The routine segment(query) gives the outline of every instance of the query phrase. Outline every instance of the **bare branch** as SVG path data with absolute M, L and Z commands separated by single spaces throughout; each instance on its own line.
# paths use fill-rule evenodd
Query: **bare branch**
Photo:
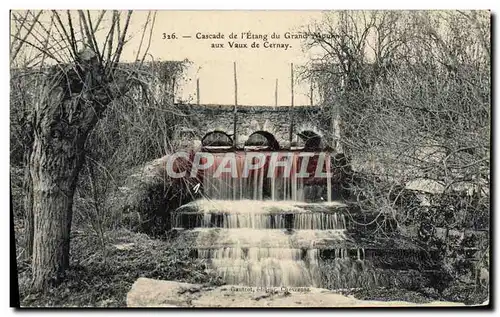
M 19 52 L 23 45 L 24 44 L 28 44 L 27 38 L 30 36 L 34 27 L 43 11 L 39 11 L 37 15 L 35 16 L 34 20 L 29 27 L 24 37 L 20 38 L 16 35 L 15 34 L 14 38 L 19 40 L 19 45 L 15 48 L 14 49 L 13 53 L 11 53 L 11 63 L 15 60 Z M 29 45 L 32 46 L 34 45 Z

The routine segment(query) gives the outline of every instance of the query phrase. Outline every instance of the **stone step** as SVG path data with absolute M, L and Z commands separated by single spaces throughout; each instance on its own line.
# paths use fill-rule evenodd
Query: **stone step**
M 270 248 L 248 247 L 236 247 L 211 248 L 199 248 L 191 250 L 191 256 L 198 258 L 210 260 L 255 260 L 259 261 L 267 259 L 287 260 L 300 261 L 323 258 L 342 259 L 346 259 L 350 258 L 355 259 L 364 259 L 366 255 L 365 250 L 357 248 L 343 249 L 345 248 L 327 249 L 318 248 L 314 249 L 302 248 Z
M 187 246 L 191 249 L 214 249 L 238 247 L 239 248 L 250 248 L 254 247 L 267 248 L 284 248 L 330 250 L 341 249 L 363 249 L 367 252 L 403 252 L 407 251 L 412 253 L 423 251 L 415 242 L 396 236 L 387 236 L 386 238 L 358 237 L 356 233 L 352 233 L 347 230 L 298 230 L 276 229 L 256 229 L 242 228 L 234 229 L 212 228 L 197 228 L 187 230 L 183 228 L 178 228 L 173 230 L 176 237 L 180 241 L 179 245 Z M 261 238 L 253 239 L 260 236 Z
M 374 285 L 389 285 L 393 279 L 395 267 L 410 270 L 418 270 L 424 268 L 421 264 L 427 262 L 418 246 L 411 242 L 402 239 L 390 230 L 385 231 L 386 235 L 381 238 L 375 238 L 371 233 L 382 224 L 389 229 L 396 226 L 378 213 L 365 213 L 338 202 L 316 203 L 305 203 L 293 201 L 263 201 L 239 200 L 227 201 L 206 199 L 191 202 L 177 209 L 172 215 L 171 225 L 178 229 L 171 231 L 182 243 L 177 244 L 190 249 L 192 256 L 206 260 L 222 277 L 228 283 L 258 286 L 293 285 L 297 286 L 322 285 L 325 276 L 321 276 L 322 272 L 335 277 L 326 283 L 332 287 L 353 287 L 367 284 Z M 431 263 L 423 266 L 428 269 L 433 268 Z M 388 270 L 383 275 L 379 270 Z
M 174 213 L 187 213 L 204 214 L 208 213 L 231 214 L 247 213 L 258 214 L 284 214 L 307 213 L 336 213 L 344 211 L 347 212 L 347 205 L 337 201 L 316 203 L 310 203 L 294 201 L 246 200 L 234 200 L 230 201 L 224 200 L 213 200 L 204 199 L 192 201 L 178 208 Z
M 210 260 L 211 259 L 259 259 L 273 258 L 282 259 L 290 259 L 298 261 L 303 260 L 307 260 L 312 257 L 316 257 L 319 259 L 337 259 L 341 260 L 346 259 L 356 260 L 375 259 L 379 258 L 383 260 L 385 265 L 389 265 L 395 262 L 401 263 L 405 262 L 412 263 L 432 264 L 430 255 L 421 250 L 411 249 L 393 249 L 389 250 L 381 249 L 363 248 L 347 243 L 344 248 L 340 248 L 333 246 L 320 246 L 314 249 L 304 248 L 263 248 L 242 246 L 237 248 L 231 246 L 221 247 L 208 247 L 191 249 L 191 256 L 197 258 Z M 274 249 L 274 251 L 265 251 L 265 249 Z M 255 254 L 248 254 L 252 252 Z
M 242 228 L 232 229 L 210 228 L 196 228 L 191 230 L 186 230 L 181 233 L 187 244 L 194 248 L 203 248 L 248 247 L 273 248 L 303 248 L 312 249 L 326 247 L 334 247 L 339 248 L 353 246 L 354 242 L 350 239 L 345 230 L 300 230 L 266 229 L 256 229 Z
M 191 202 L 178 208 L 171 216 L 170 223 L 170 228 L 178 228 L 191 229 L 199 227 L 206 228 L 243 228 L 266 229 L 314 229 L 318 230 L 337 229 L 347 229 L 352 232 L 361 233 L 378 229 L 383 222 L 385 233 L 393 232 L 398 224 L 388 219 L 376 212 L 372 213 L 362 212 L 357 208 L 338 202 L 307 203 L 292 201 L 259 201 L 243 200 L 231 201 L 203 199 Z
M 318 230 L 337 229 L 345 229 L 347 224 L 346 218 L 343 214 L 337 213 L 295 213 L 273 214 L 261 214 L 239 213 L 235 214 L 207 213 L 206 214 L 177 212 L 172 218 L 172 225 L 177 228 L 183 228 L 190 229 L 198 227 L 205 228 L 243 228 L 266 229 L 314 229 Z

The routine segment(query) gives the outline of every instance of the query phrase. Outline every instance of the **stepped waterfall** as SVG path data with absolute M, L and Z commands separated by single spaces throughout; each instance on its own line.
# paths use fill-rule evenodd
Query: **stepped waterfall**
M 203 198 L 191 202 L 179 208 L 172 216 L 172 227 L 189 229 L 197 234 L 194 245 L 198 257 L 207 260 L 227 284 L 264 287 L 319 287 L 323 285 L 321 273 L 321 250 L 328 250 L 339 275 L 338 287 L 353 287 L 365 282 L 366 276 L 341 283 L 341 275 L 356 268 L 356 262 L 362 262 L 365 250 L 357 249 L 349 252 L 348 248 L 352 249 L 352 242 L 346 234 L 347 226 L 346 207 L 342 202 L 332 201 L 331 173 L 324 173 L 328 177 L 318 178 L 313 176 L 318 164 L 318 153 L 313 153 L 307 165 L 302 167 L 302 157 L 291 155 L 290 173 L 286 173 L 286 167 L 277 167 L 272 171 L 270 162 L 271 152 L 264 154 L 265 160 L 260 167 L 252 170 L 244 177 L 244 153 L 235 153 L 236 171 L 221 173 L 216 171 L 226 162 L 225 153 L 215 153 L 215 164 L 204 171 L 202 176 Z M 322 172 L 328 172 L 330 168 L 330 159 L 328 154 Z M 299 173 L 311 173 L 310 177 L 298 177 Z

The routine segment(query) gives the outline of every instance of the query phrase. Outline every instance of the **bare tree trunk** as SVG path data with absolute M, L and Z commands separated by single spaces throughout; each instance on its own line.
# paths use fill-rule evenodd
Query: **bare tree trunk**
M 75 150 L 71 149 L 59 157 L 54 157 L 51 143 L 44 147 L 35 144 L 36 153 L 32 156 L 31 166 L 32 168 L 33 186 L 34 241 L 33 248 L 33 289 L 40 290 L 45 288 L 49 282 L 57 282 L 63 277 L 65 268 L 69 265 L 69 239 L 71 220 L 71 212 L 78 165 Z
M 33 246 L 34 223 L 33 222 L 33 189 L 32 191 L 33 184 L 30 171 L 30 159 L 32 151 L 33 141 L 33 131 L 31 123 L 31 116 L 27 115 L 27 121 L 24 127 L 25 135 L 25 151 L 23 156 L 24 172 L 23 180 L 24 206 L 24 239 L 23 243 L 24 247 L 24 252 L 23 256 L 24 260 L 31 261 Z
M 70 234 L 72 215 L 73 198 L 78 177 L 84 158 L 84 144 L 89 132 L 97 124 L 99 110 L 95 103 L 83 98 L 85 91 L 75 94 L 68 94 L 63 87 L 56 85 L 48 88 L 37 108 L 35 113 L 34 126 L 35 130 L 33 148 L 29 166 L 31 173 L 33 189 L 33 202 L 32 200 L 34 230 L 32 267 L 33 271 L 32 286 L 34 290 L 42 290 L 51 283 L 60 281 L 64 276 L 65 269 L 69 266 Z M 94 88 L 92 94 L 98 94 Z

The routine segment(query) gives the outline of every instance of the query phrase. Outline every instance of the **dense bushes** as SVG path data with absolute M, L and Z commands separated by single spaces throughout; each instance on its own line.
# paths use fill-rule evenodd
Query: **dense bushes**
M 153 235 L 159 235 L 164 234 L 166 230 L 170 228 L 171 213 L 180 206 L 194 199 L 191 192 L 194 184 L 189 183 L 191 179 L 175 178 L 171 178 L 166 174 L 165 167 L 168 157 L 168 155 L 148 163 L 142 167 L 133 169 L 123 184 L 110 194 L 107 199 L 106 210 L 108 210 L 110 215 L 117 215 L 116 223 L 123 225 L 130 229 Z

